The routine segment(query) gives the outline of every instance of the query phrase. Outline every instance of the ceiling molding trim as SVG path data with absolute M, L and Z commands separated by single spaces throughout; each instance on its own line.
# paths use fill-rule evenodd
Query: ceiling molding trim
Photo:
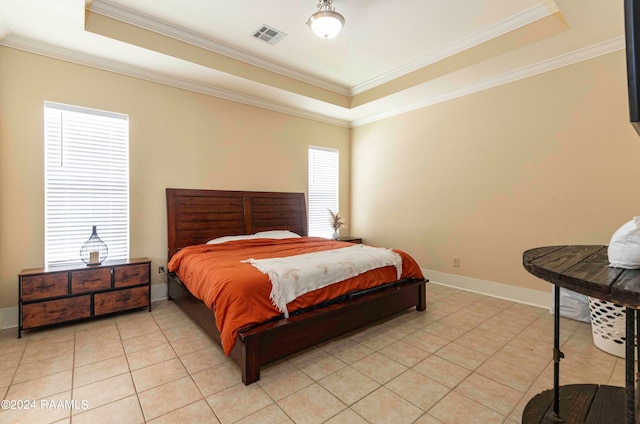
M 236 93 L 226 90 L 167 76 L 162 74 L 133 66 L 83 53 L 61 48 L 45 43 L 13 36 L 0 41 L 0 45 L 52 58 L 136 78 L 206 95 L 290 115 L 347 128 L 350 128 L 350 121 L 339 119 L 307 111 L 297 108 L 280 105 L 254 97 Z
M 162 20 L 104 0 L 94 0 L 89 7 L 89 11 L 114 19 L 182 41 L 189 44 L 215 52 L 287 77 L 347 96 L 351 95 L 351 90 L 347 87 L 340 85 L 331 82 L 288 67 L 283 66 L 269 60 L 229 46 L 186 28 L 174 25 Z
M 395 116 L 467 95 L 526 78 L 564 67 L 577 63 L 621 50 L 625 48 L 625 40 L 623 35 L 603 42 L 527 66 L 486 79 L 460 89 L 451 91 L 442 95 L 403 107 L 388 111 L 361 119 L 352 121 L 352 128 Z
M 354 86 L 351 91 L 351 96 L 356 95 L 403 76 L 407 74 L 483 43 L 497 37 L 558 12 L 559 10 L 554 0 L 547 0 L 544 3 L 534 6 L 484 29 L 466 36 L 406 65 L 374 78 L 361 84 Z
M 499 75 L 462 88 L 403 107 L 389 110 L 383 113 L 371 115 L 361 119 L 349 121 L 309 112 L 296 108 L 278 105 L 256 98 L 170 77 L 154 72 L 113 61 L 95 57 L 95 56 L 59 48 L 48 44 L 13 36 L 0 41 L 1 45 L 53 58 L 170 86 L 257 107 L 346 128 L 353 128 L 402 114 L 518 80 L 567 66 L 626 48 L 623 35 L 606 41 Z

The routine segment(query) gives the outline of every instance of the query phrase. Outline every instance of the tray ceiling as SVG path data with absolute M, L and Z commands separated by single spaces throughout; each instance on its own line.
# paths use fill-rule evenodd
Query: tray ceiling
M 624 48 L 622 1 L 615 5 L 597 0 L 482 0 L 397 0 L 334 0 L 335 9 L 346 18 L 345 28 L 335 39 L 326 40 L 316 37 L 304 23 L 316 9 L 317 1 L 299 0 L 262 1 L 178 0 L 0 0 L 0 44 L 80 63 L 249 104 L 345 126 L 356 126 L 515 80 Z M 253 36 L 264 24 L 286 35 L 273 46 Z

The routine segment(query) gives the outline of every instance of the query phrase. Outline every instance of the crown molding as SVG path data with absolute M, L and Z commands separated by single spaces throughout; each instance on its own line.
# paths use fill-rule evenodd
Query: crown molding
M 335 118 L 320 114 L 306 111 L 299 108 L 280 105 L 257 98 L 214 87 L 164 75 L 156 72 L 83 53 L 62 48 L 42 42 L 11 36 L 0 41 L 0 45 L 48 57 L 136 78 L 223 99 L 286 114 L 346 128 L 350 127 L 349 121 Z
M 546 60 L 495 76 L 447 93 L 405 106 L 392 109 L 357 120 L 350 121 L 310 112 L 298 108 L 279 105 L 251 96 L 243 95 L 226 90 L 167 76 L 159 73 L 87 54 L 64 49 L 41 42 L 14 36 L 10 36 L 0 41 L 1 45 L 53 58 L 170 86 L 257 107 L 346 128 L 353 128 L 402 114 L 501 85 L 567 66 L 626 48 L 623 36 L 618 37 Z
M 423 101 L 370 116 L 366 118 L 352 121 L 351 128 L 356 127 L 412 111 L 474 93 L 550 71 L 621 50 L 625 48 L 625 38 L 620 36 L 546 60 L 542 61 L 504 73 L 497 76 L 485 79 L 466 87 L 448 92 L 439 96 L 429 98 Z
M 533 22 L 558 12 L 559 10 L 554 0 L 547 0 L 543 3 L 534 6 L 482 30 L 460 39 L 430 54 L 408 64 L 355 86 L 351 89 L 285 66 L 227 45 L 190 30 L 159 19 L 110 2 L 106 0 L 93 0 L 88 7 L 90 11 L 176 39 L 244 62 L 303 82 L 347 96 L 352 96 L 373 88 L 460 52 Z
M 559 10 L 556 4 L 553 0 L 548 0 L 543 3 L 532 7 L 486 28 L 459 39 L 427 55 L 396 69 L 353 87 L 351 91 L 351 95 L 356 95 L 403 76 L 412 72 L 495 38 L 533 22 L 558 12 Z
M 188 29 L 116 4 L 112 3 L 107 0 L 94 0 L 88 8 L 90 12 L 97 13 L 107 17 L 127 23 L 195 46 L 203 48 L 264 69 L 291 78 L 346 96 L 351 95 L 351 89 L 288 67 L 283 66 L 277 63 L 230 46 Z

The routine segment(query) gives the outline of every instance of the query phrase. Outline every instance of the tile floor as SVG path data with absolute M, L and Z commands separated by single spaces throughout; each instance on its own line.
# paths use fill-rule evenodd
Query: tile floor
M 0 423 L 273 423 L 386 423 L 465 423 L 519 423 L 524 406 L 533 395 L 552 386 L 552 316 L 546 310 L 432 284 L 428 284 L 428 308 L 426 312 L 407 311 L 383 322 L 322 345 L 263 368 L 260 382 L 249 386 L 241 385 L 239 368 L 170 301 L 155 302 L 152 312 L 143 311 L 72 325 L 28 332 L 19 340 L 15 329 L 0 332 L 0 394 L 24 409 L 1 410 Z M 561 384 L 582 383 L 624 385 L 624 361 L 599 350 L 592 344 L 590 325 L 562 318 L 561 330 L 565 358 L 561 365 Z

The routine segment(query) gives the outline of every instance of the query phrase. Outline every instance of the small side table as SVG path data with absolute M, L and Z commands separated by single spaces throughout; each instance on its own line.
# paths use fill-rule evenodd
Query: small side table
M 337 240 L 340 241 L 348 242 L 352 243 L 357 244 L 362 244 L 362 238 L 354 237 L 341 237 Z
M 151 312 L 151 262 L 147 257 L 134 259 L 106 261 L 100 265 L 92 266 L 78 264 L 22 270 L 18 275 L 19 311 L 18 338 L 20 338 L 23 330 L 36 328 L 44 326 L 86 319 L 147 307 Z
M 570 424 L 576 423 L 603 424 L 635 424 L 637 415 L 635 396 L 640 390 L 636 385 L 635 370 L 635 346 L 636 334 L 640 332 L 640 323 L 638 312 L 640 305 L 640 270 L 628 270 L 609 267 L 607 246 L 597 245 L 580 245 L 576 246 L 550 246 L 526 250 L 523 255 L 523 266 L 530 273 L 554 285 L 555 304 L 553 361 L 554 365 L 554 387 L 533 397 L 525 407 L 522 420 L 523 424 L 561 423 Z M 561 287 L 593 297 L 626 306 L 625 387 L 602 386 L 585 384 L 559 386 L 559 369 L 560 361 L 564 356 L 559 344 L 560 322 L 558 311 L 560 302 L 559 289 Z

